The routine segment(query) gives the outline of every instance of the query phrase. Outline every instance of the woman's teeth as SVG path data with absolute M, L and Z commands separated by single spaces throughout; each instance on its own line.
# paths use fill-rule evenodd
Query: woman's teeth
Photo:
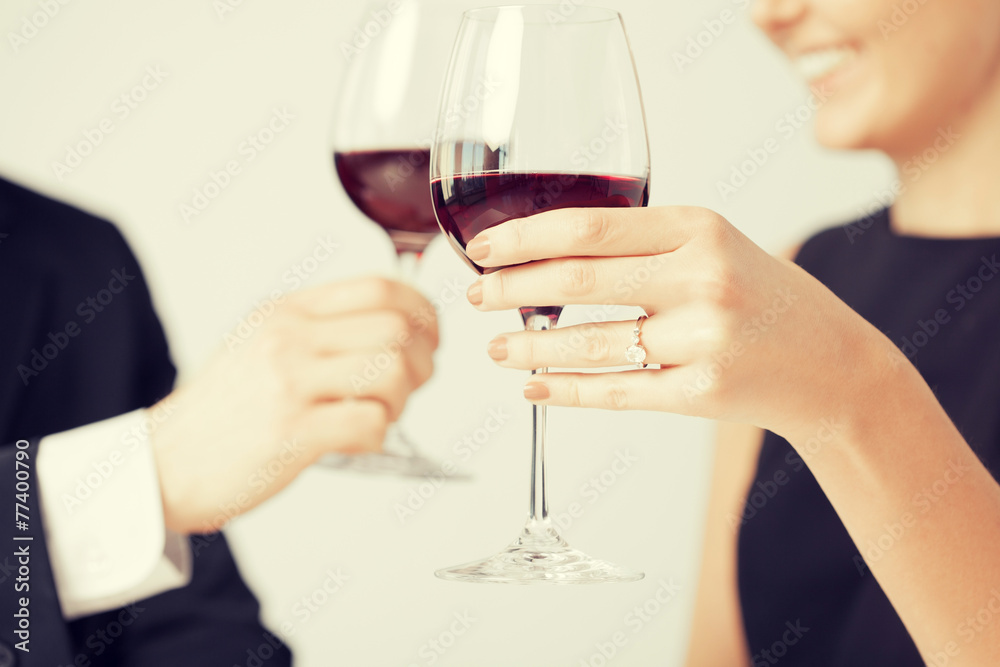
M 793 61 L 796 70 L 808 81 L 813 81 L 825 77 L 854 58 L 855 50 L 847 48 L 831 48 L 809 52 L 799 55 Z

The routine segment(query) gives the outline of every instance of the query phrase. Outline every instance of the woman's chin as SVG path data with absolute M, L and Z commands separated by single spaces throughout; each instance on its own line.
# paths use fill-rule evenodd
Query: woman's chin
M 865 121 L 859 114 L 824 106 L 817 115 L 815 126 L 815 137 L 818 143 L 824 147 L 836 150 L 853 150 L 876 149 L 880 148 L 873 123 Z

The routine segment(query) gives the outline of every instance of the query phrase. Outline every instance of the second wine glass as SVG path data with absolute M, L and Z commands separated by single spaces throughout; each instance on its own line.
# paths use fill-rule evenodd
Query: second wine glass
M 431 188 L 439 223 L 456 251 L 479 273 L 496 271 L 479 266 L 465 254 L 468 242 L 483 230 L 506 221 L 557 208 L 645 206 L 648 200 L 649 155 L 640 90 L 621 15 L 611 10 L 566 4 L 478 9 L 466 12 L 454 47 L 442 99 L 436 140 L 431 156 Z M 545 483 L 545 406 L 533 406 L 532 461 L 528 519 L 519 536 L 504 550 L 490 558 L 438 571 L 439 578 L 488 583 L 580 583 L 637 581 L 643 573 L 597 559 L 569 546 L 549 519 Z M 562 309 L 561 304 L 526 304 L 520 311 L 526 330 L 554 329 Z
M 349 62 L 340 94 L 331 135 L 334 171 L 351 200 L 363 214 L 387 232 L 397 253 L 400 280 L 414 285 L 419 258 L 439 232 L 427 187 L 430 148 L 435 128 L 438 95 L 448 55 L 448 43 L 458 25 L 458 13 L 446 3 L 423 0 L 402 0 L 394 4 L 372 3 L 363 15 L 357 34 L 365 36 L 355 44 L 343 43 L 340 51 Z M 423 454 L 397 423 L 389 427 L 381 453 L 355 455 L 328 454 L 321 462 L 325 466 L 362 472 L 420 477 L 441 471 L 442 464 Z

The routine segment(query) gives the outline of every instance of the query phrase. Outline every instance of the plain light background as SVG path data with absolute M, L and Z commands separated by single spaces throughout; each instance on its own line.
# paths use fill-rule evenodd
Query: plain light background
M 432 570 L 492 554 L 515 536 L 527 508 L 530 408 L 519 396 L 525 374 L 496 368 L 484 353 L 490 337 L 519 327 L 517 313 L 477 314 L 461 296 L 440 310 L 442 337 L 435 378 L 412 398 L 403 424 L 429 452 L 462 465 L 476 480 L 447 482 L 403 522 L 394 507 L 420 491 L 418 480 L 364 478 L 320 469 L 308 470 L 288 491 L 226 528 L 241 568 L 262 602 L 264 619 L 272 628 L 289 621 L 298 665 L 601 665 L 599 647 L 620 631 L 627 640 L 608 665 L 680 665 L 693 602 L 712 443 L 712 424 L 675 415 L 550 411 L 550 507 L 557 516 L 575 501 L 585 509 L 563 532 L 572 544 L 595 555 L 645 570 L 647 578 L 635 584 L 573 587 L 475 586 L 438 581 Z M 393 255 L 387 237 L 354 209 L 331 173 L 328 130 L 346 60 L 338 47 L 366 22 L 369 9 L 352 2 L 235 0 L 138 3 L 124 0 L 48 1 L 59 10 L 23 44 L 10 41 L 43 8 L 39 0 L 6 0 L 0 9 L 0 174 L 112 219 L 120 226 L 145 268 L 183 380 L 192 376 L 261 297 L 288 286 L 281 276 L 313 253 L 319 238 L 330 237 L 340 248 L 310 276 L 308 283 L 392 270 Z M 750 21 L 748 2 L 731 0 L 606 2 L 624 14 L 643 89 L 652 157 L 651 205 L 686 204 L 714 207 L 767 250 L 780 251 L 819 227 L 853 218 L 894 175 L 878 156 L 833 154 L 817 148 L 808 125 L 788 136 L 776 126 L 789 113 L 802 113 L 809 93 Z M 427 252 L 419 284 L 429 297 L 448 297 L 473 276 L 442 241 Z M 244 168 L 204 211 L 185 224 L 178 208 L 233 158 Z M 770 137 L 780 148 L 725 202 L 716 186 Z M 73 172 L 57 178 L 52 165 L 106 117 L 115 127 Z M 267 125 L 276 108 L 295 117 L 251 163 L 239 151 L 240 142 Z M 141 82 L 147 67 L 160 68 L 167 77 L 122 120 L 114 101 Z M 466 462 L 454 445 L 484 426 L 491 410 L 507 415 L 503 426 Z M 650 603 L 663 581 L 677 585 L 680 592 L 666 604 Z M 350 577 L 332 596 L 319 593 L 332 570 Z M 449 636 L 455 613 L 475 619 L 460 637 Z M 582 486 L 602 474 L 613 483 L 596 496 Z M 563 323 L 586 321 L 586 307 L 570 307 Z M 635 460 L 621 475 L 609 471 L 619 454 Z M 689 48 L 697 57 L 681 68 L 674 56 Z M 645 604 L 650 613 L 640 623 L 628 614 Z M 307 613 L 301 599 L 324 600 Z M 728 9 L 732 24 L 712 23 Z M 448 645 L 442 654 L 431 649 L 432 639 Z

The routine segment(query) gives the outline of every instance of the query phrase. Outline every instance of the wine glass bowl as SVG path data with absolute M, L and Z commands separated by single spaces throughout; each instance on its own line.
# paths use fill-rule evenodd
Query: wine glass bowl
M 423 252 L 427 246 L 440 232 L 426 186 L 429 175 L 429 148 L 416 148 L 408 149 L 379 149 L 334 152 L 334 165 L 341 184 L 356 207 L 370 219 L 383 227 L 389 235 L 398 254 Z
M 469 265 L 480 274 L 492 272 L 504 267 L 483 268 L 467 257 L 465 251 L 469 241 L 481 232 L 503 221 L 561 208 L 644 206 L 648 201 L 648 179 L 644 177 L 612 176 L 596 174 L 501 172 L 467 175 L 462 174 L 434 179 L 431 186 L 434 208 L 443 231 Z
M 639 86 L 622 19 L 617 12 L 596 7 L 532 5 L 467 10 L 455 43 L 443 91 L 436 135 L 430 158 L 430 180 L 434 211 L 449 242 L 471 268 L 481 274 L 504 269 L 481 267 L 466 255 L 467 244 L 479 233 L 502 222 L 560 208 L 645 206 L 648 202 L 649 152 Z M 508 547 L 493 557 L 435 572 L 442 579 L 482 583 L 582 583 L 638 581 L 643 573 L 599 560 L 569 546 L 549 519 L 545 486 L 545 406 L 533 406 L 532 468 L 528 518 L 520 534 Z M 563 306 L 559 304 L 529 304 L 519 309 L 526 330 L 543 331 L 556 327 Z

